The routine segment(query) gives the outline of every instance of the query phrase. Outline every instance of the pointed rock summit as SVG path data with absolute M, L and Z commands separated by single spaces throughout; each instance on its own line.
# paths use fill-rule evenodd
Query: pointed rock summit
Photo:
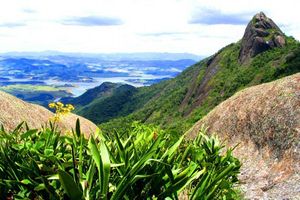
M 254 16 L 247 26 L 241 44 L 241 49 L 239 55 L 239 62 L 243 63 L 250 58 L 254 57 L 258 54 L 273 48 L 278 47 L 282 47 L 286 44 L 285 38 L 283 33 L 277 25 L 269 18 L 262 12 L 260 12 Z

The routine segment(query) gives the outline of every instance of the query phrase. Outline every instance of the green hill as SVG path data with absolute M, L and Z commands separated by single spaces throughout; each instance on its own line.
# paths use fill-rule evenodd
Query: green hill
M 131 85 L 115 83 L 104 82 L 99 86 L 89 90 L 82 95 L 78 97 L 74 98 L 64 98 L 60 100 L 65 103 L 70 103 L 74 105 L 76 109 L 75 112 L 80 115 L 85 116 L 89 119 L 93 119 L 94 123 L 100 123 L 105 122 L 113 118 L 117 117 L 124 116 L 133 111 L 133 108 L 126 106 L 126 103 L 131 101 L 132 96 L 136 93 L 137 89 Z
M 66 97 L 61 99 L 61 101 L 70 103 L 74 105 L 81 107 L 87 105 L 96 99 L 100 98 L 104 98 L 109 96 L 112 94 L 113 90 L 117 88 L 117 87 L 121 85 L 119 84 L 107 82 L 105 82 L 101 84 L 101 85 L 91 89 L 87 90 L 85 93 L 78 97 Z
M 119 94 L 116 93 L 106 99 L 105 103 L 96 99 L 92 103 L 93 109 L 83 109 L 78 113 L 87 118 L 95 122 L 107 122 L 100 125 L 104 131 L 112 128 L 125 128 L 130 125 L 132 121 L 137 120 L 147 123 L 152 123 L 159 125 L 172 132 L 178 133 L 186 130 L 205 115 L 216 106 L 240 90 L 250 86 L 256 85 L 274 80 L 300 71 L 300 47 L 299 42 L 292 37 L 285 36 L 273 21 L 262 13 L 257 13 L 249 23 L 242 39 L 223 48 L 212 56 L 203 60 L 187 69 L 175 78 L 147 87 L 138 88 L 126 98 L 122 99 L 115 97 Z M 89 115 L 93 111 L 95 113 L 99 106 L 102 114 L 97 114 Z M 126 116 L 113 119 L 112 118 L 118 116 Z M 109 108 L 104 104 L 109 103 Z M 115 114 L 116 111 L 123 114 Z

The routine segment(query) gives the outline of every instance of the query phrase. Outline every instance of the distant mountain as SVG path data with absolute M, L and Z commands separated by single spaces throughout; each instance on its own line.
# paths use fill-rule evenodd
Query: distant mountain
M 84 115 L 87 119 L 94 119 L 94 123 L 100 123 L 105 122 L 113 118 L 124 116 L 133 111 L 132 107 L 134 107 L 134 105 L 128 107 L 125 103 L 130 102 L 133 96 L 138 90 L 134 87 L 128 84 L 124 84 L 110 83 L 106 82 L 95 88 L 90 89 L 80 96 L 75 98 L 62 98 L 60 101 L 64 103 L 71 103 L 76 107 L 75 112 L 80 115 Z
M 228 147 L 232 147 L 237 146 L 233 153 L 243 162 L 240 178 L 241 187 L 246 193 L 246 199 L 298 199 L 300 187 L 299 183 L 300 179 L 300 153 L 299 151 L 300 143 L 300 73 L 268 83 L 255 86 L 242 90 L 220 104 L 215 108 L 206 116 L 195 124 L 189 131 L 189 138 L 192 139 L 198 135 L 199 131 L 203 125 L 208 126 L 208 133 L 215 133 L 224 143 Z
M 238 91 L 245 88 L 274 80 L 300 71 L 300 47 L 299 42 L 292 37 L 285 36 L 280 29 L 272 23 L 271 19 L 267 17 L 262 13 L 257 13 L 249 23 L 242 39 L 223 48 L 215 54 L 186 69 L 175 78 L 155 84 L 149 87 L 138 88 L 129 101 L 124 101 L 120 108 L 124 114 L 127 112 L 128 116 L 112 120 L 109 122 L 101 125 L 104 130 L 117 127 L 124 128 L 126 123 L 130 124 L 134 120 L 160 125 L 175 133 L 182 133 L 200 119 L 221 102 L 227 99 Z M 83 110 L 81 114 L 93 121 L 97 122 L 97 118 L 90 116 L 88 117 Z M 100 121 L 108 121 L 104 118 Z M 275 45 L 276 41 L 280 43 Z
M 87 90 L 85 93 L 78 97 L 67 97 L 61 98 L 61 100 L 60 101 L 72 104 L 76 106 L 76 107 L 80 107 L 85 106 L 92 102 L 93 100 L 97 99 L 97 100 L 110 96 L 114 90 L 118 87 L 122 85 L 122 84 L 113 83 L 107 82 L 105 82 L 100 85 L 100 86 Z
M 5 57 L 17 57 L 38 58 L 42 58 L 58 56 L 74 57 L 89 58 L 95 58 L 109 61 L 132 60 L 138 60 L 142 61 L 151 60 L 178 60 L 187 59 L 194 60 L 196 61 L 201 60 L 202 56 L 194 55 L 196 54 L 184 53 L 171 53 L 163 52 L 165 53 L 155 52 L 148 52 L 126 53 L 72 53 L 68 52 L 50 51 L 46 51 L 42 52 L 12 52 L 4 53 L 0 54 L 0 56 Z
M 173 79 L 166 80 L 148 87 L 140 87 L 119 105 L 120 98 L 109 99 L 109 106 L 100 103 L 95 105 L 94 110 L 99 106 L 101 110 L 101 115 L 88 115 L 83 108 L 80 114 L 97 123 L 99 118 L 105 123 L 100 124 L 101 129 L 106 132 L 116 129 L 120 132 L 130 126 L 132 122 L 136 120 L 161 126 L 175 138 L 190 129 L 190 139 L 194 138 L 199 132 L 201 125 L 205 124 L 209 126 L 209 133 L 216 132 L 228 148 L 239 144 L 233 152 L 243 163 L 240 186 L 243 193 L 250 199 L 299 199 L 299 166 L 300 158 L 299 151 L 300 109 L 299 105 L 300 99 L 299 95 L 300 87 L 300 43 L 293 38 L 285 35 L 274 22 L 263 13 L 257 13 L 249 23 L 241 40 L 223 48 L 215 54 L 189 67 Z M 105 116 L 116 111 L 121 112 L 123 116 L 113 119 Z M 113 92 L 112 96 L 118 94 Z M 91 104 L 97 100 L 95 98 Z
M 85 91 L 98 85 L 106 81 L 120 82 L 137 86 L 146 86 L 174 77 L 189 66 L 197 62 L 191 59 L 173 60 L 120 60 L 105 60 L 95 57 L 72 57 L 60 55 L 56 56 L 36 57 L 19 57 L 15 55 L 11 57 L 3 57 L 0 61 L 0 90 L 4 91 L 24 100 L 44 106 L 62 97 L 75 96 L 81 95 Z
M 0 74 L 3 76 L 11 77 L 15 79 L 21 79 L 38 80 L 42 81 L 47 80 L 52 78 L 52 79 L 76 81 L 80 80 L 82 72 L 87 71 L 88 67 L 84 65 L 76 63 L 72 67 L 67 65 L 52 61 L 45 58 L 41 59 L 29 58 L 22 58 L 15 57 L 11 58 L 5 58 L 0 61 L 0 66 L 4 68 L 0 70 Z
M 197 135 L 202 124 L 210 125 L 209 132 L 216 131 L 219 136 L 226 141 L 227 147 L 238 144 L 234 153 L 240 158 L 243 164 L 240 187 L 249 199 L 256 199 L 299 198 L 299 163 L 300 159 L 299 146 L 300 99 L 299 95 L 300 71 L 300 43 L 292 37 L 286 36 L 273 21 L 262 12 L 255 15 L 248 24 L 242 39 L 223 48 L 213 55 L 187 68 L 180 73 L 174 69 L 175 73 L 179 73 L 175 78 L 165 79 L 158 83 L 148 86 L 136 88 L 130 85 L 105 82 L 101 85 L 87 91 L 79 97 L 60 99 L 65 103 L 73 103 L 76 108 L 76 113 L 98 124 L 103 132 L 111 133 L 113 129 L 117 129 L 121 134 L 124 130 L 131 126 L 133 121 L 139 121 L 160 126 L 167 132 L 170 140 L 175 139 L 184 133 L 189 133 L 190 139 Z M 28 120 L 34 126 L 50 116 L 42 108 L 28 105 L 7 94 L 0 92 L 0 106 L 4 108 L 0 116 L 0 122 L 8 126 L 21 120 Z M 155 73 L 159 70 L 163 71 L 168 68 L 150 68 L 151 73 Z M 119 72 L 120 68 L 108 67 L 113 71 Z M 77 74 L 81 75 L 82 71 L 78 69 Z M 71 77 L 71 71 L 65 73 Z
M 0 106 L 1 110 L 0 115 L 0 125 L 4 126 L 6 130 L 12 131 L 18 125 L 25 120 L 29 127 L 33 129 L 38 129 L 45 125 L 52 118 L 54 114 L 45 108 L 41 106 L 25 102 L 13 96 L 6 93 L 0 91 Z M 74 114 L 69 114 L 62 117 L 58 124 L 62 131 L 71 130 L 75 127 L 75 124 L 78 117 L 80 119 L 82 132 L 84 132 L 87 136 L 95 131 L 97 127 L 90 121 L 84 118 Z
M 21 57 L 5 58 L 0 61 L 0 75 L 13 78 L 14 79 L 19 79 L 38 80 L 43 81 L 51 79 L 55 79 L 61 81 L 68 81 L 73 82 L 80 81 L 84 82 L 91 81 L 95 78 L 120 77 L 132 77 L 138 78 L 142 75 L 164 76 L 173 77 L 189 66 L 195 63 L 196 61 L 190 59 L 172 60 L 129 60 L 117 61 L 119 60 L 110 61 L 102 60 L 98 58 L 64 57 L 66 56 L 53 56 L 46 58 L 25 58 Z

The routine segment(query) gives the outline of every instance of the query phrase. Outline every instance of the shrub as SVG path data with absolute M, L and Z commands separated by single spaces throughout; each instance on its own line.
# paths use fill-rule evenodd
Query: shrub
M 31 129 L 24 123 L 20 124 L 15 130 L 9 133 L 2 128 L 0 132 L 0 188 L 1 200 L 11 196 L 15 199 L 135 199 L 163 199 L 168 198 L 177 199 L 180 192 L 186 190 L 190 199 L 233 199 L 234 195 L 233 184 L 237 182 L 237 176 L 240 166 L 239 161 L 231 155 L 232 150 L 227 150 L 225 154 L 221 154 L 222 147 L 216 138 L 205 136 L 203 130 L 194 141 L 185 141 L 183 135 L 177 142 L 172 142 L 169 137 L 164 131 L 137 123 L 133 123 L 131 130 L 121 135 L 116 132 L 109 135 L 105 135 L 98 131 L 87 140 L 80 131 L 80 123 L 77 121 L 75 130 L 71 136 L 63 135 L 51 124 L 41 130 Z

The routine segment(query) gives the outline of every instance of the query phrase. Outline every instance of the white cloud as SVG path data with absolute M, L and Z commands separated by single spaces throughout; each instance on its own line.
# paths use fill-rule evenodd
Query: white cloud
M 277 23 L 288 34 L 300 39 L 300 15 L 298 11 L 300 5 L 299 1 L 287 0 L 283 2 L 254 0 L 233 0 L 229 1 L 219 0 L 150 0 L 33 0 L 22 1 L 18 0 L 0 0 L 1 4 L 0 11 L 0 52 L 15 51 L 34 51 L 55 50 L 73 52 L 101 52 L 105 53 L 114 52 L 188 52 L 203 55 L 210 55 L 229 43 L 235 42 L 242 37 L 246 24 L 242 24 L 246 15 L 250 18 L 259 11 L 263 11 Z M 210 21 L 197 18 L 197 23 L 188 23 L 195 17 L 211 17 Z M 222 24 L 222 16 L 226 21 Z M 243 19 L 233 19 L 239 16 Z M 66 20 L 71 23 L 66 24 Z

